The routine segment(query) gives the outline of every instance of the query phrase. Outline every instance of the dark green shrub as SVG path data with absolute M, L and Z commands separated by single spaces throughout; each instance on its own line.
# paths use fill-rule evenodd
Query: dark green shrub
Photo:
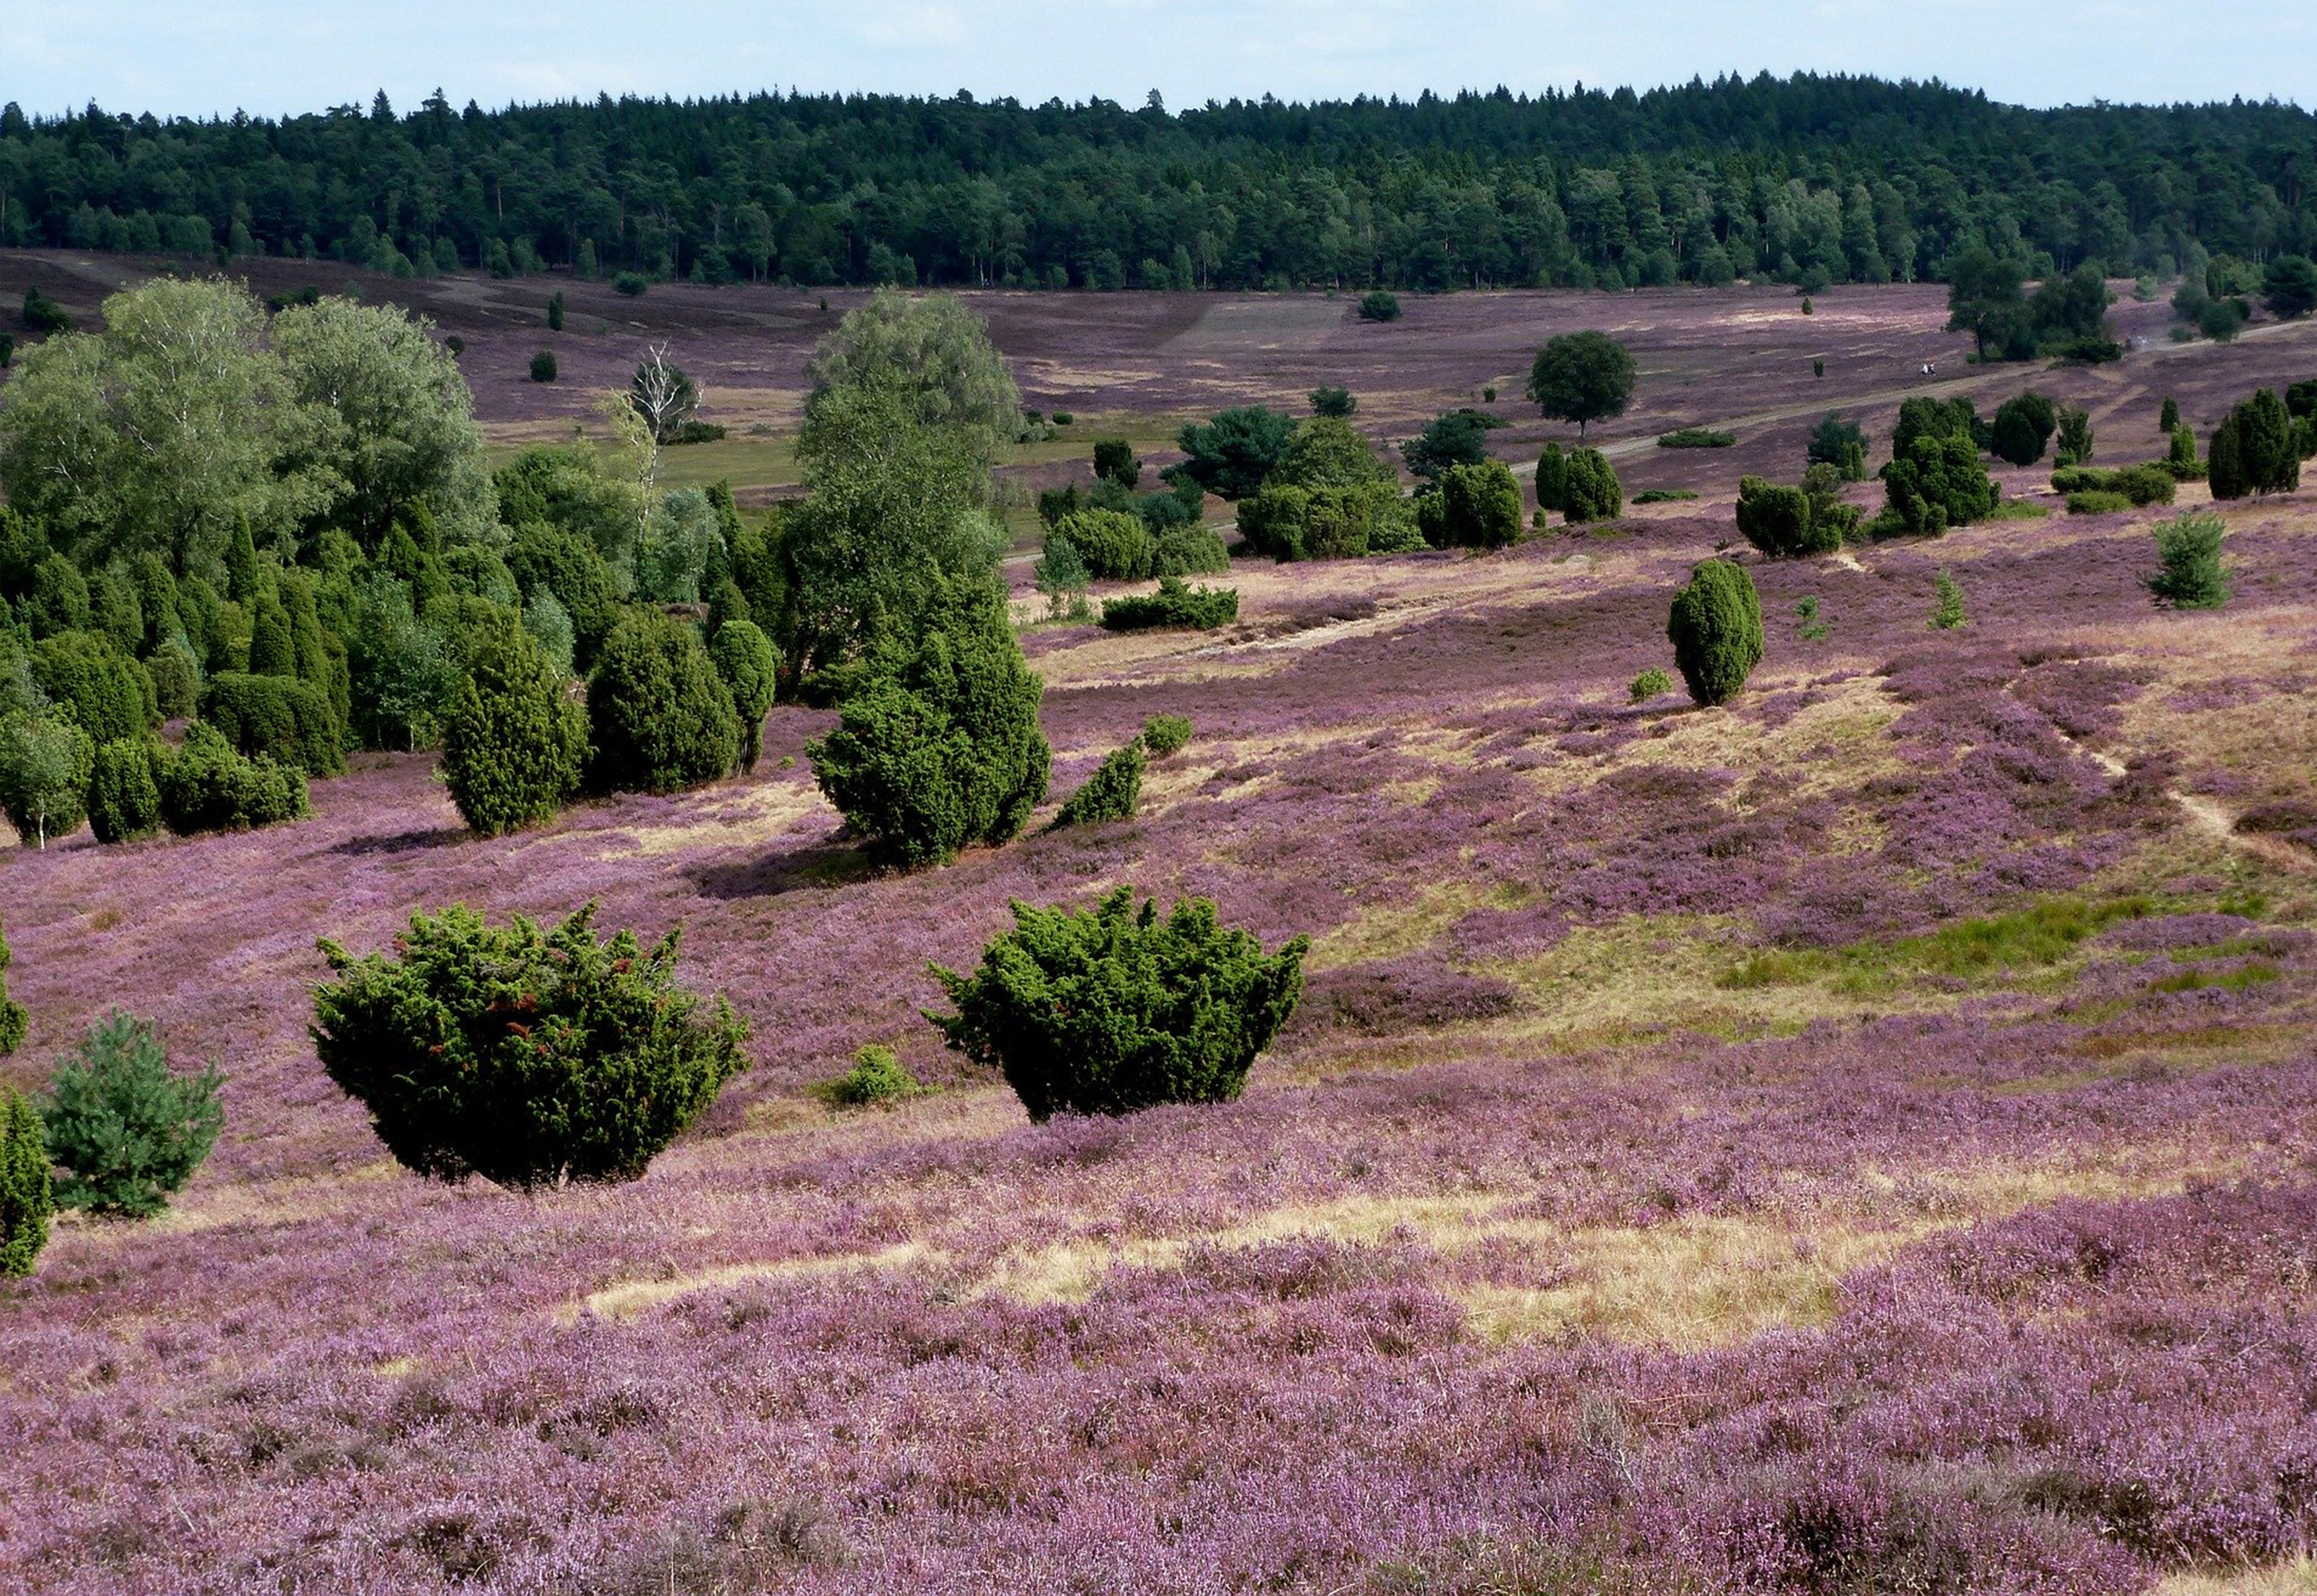
M 1695 501 L 1702 495 L 1695 490 L 1658 488 L 1644 490 L 1634 495 L 1630 502 L 1636 508 L 1658 504 Z
M 1152 715 L 1146 719 L 1141 735 L 1143 745 L 1153 758 L 1165 758 L 1178 751 L 1186 745 L 1194 731 L 1193 722 L 1186 717 L 1161 713 Z
M 1150 576 L 1156 552 L 1156 540 L 1137 516 L 1120 511 L 1089 508 L 1067 513 L 1056 527 L 1056 534 L 1069 540 L 1091 577 L 1099 580 L 1142 580 Z
M 132 658 L 111 639 L 86 632 L 65 632 L 44 638 L 33 646 L 31 656 L 31 677 L 61 718 L 71 720 L 97 743 L 144 736 L 155 718 L 149 703 L 152 683 Z
M 1937 572 L 1936 582 L 1937 605 L 1929 624 L 1935 629 L 1946 630 L 1959 629 L 1968 624 L 1963 589 L 1944 568 Z
M 102 744 L 94 752 L 87 807 L 92 831 L 101 843 L 136 840 L 161 830 L 160 797 L 155 776 L 156 745 L 148 736 Z
M 1131 441 L 1124 439 L 1104 439 L 1095 442 L 1093 452 L 1094 471 L 1098 479 L 1114 483 L 1131 493 L 1139 486 L 1142 467 L 1141 461 L 1135 456 Z
M 1188 458 L 1161 473 L 1171 481 L 1190 480 L 1202 489 L 1230 501 L 1251 496 L 1284 459 L 1295 434 L 1296 424 L 1292 415 L 1259 406 L 1231 407 L 1215 414 L 1208 423 L 1185 424 L 1178 433 L 1177 443 Z
M 1237 619 L 1239 597 L 1236 589 L 1187 585 L 1172 577 L 1162 578 L 1152 594 L 1120 597 L 1104 602 L 1100 625 L 1113 631 L 1166 629 L 1214 629 Z
M 2055 464 L 2061 467 L 2079 465 L 2090 459 L 2095 444 L 2090 415 L 2080 407 L 2062 406 L 2059 410 L 2054 455 Z
M 828 736 L 807 745 L 819 784 L 832 804 L 886 857 L 910 866 L 946 860 L 972 842 L 1001 843 L 1016 835 L 1047 790 L 1051 753 L 1037 721 L 1042 682 L 1026 665 L 1008 620 L 1005 594 L 993 583 L 955 577 L 936 584 L 916 636 L 879 638 L 839 706 L 839 725 Z
M 1058 830 L 1075 825 L 1130 819 L 1138 812 L 1141 783 L 1146 764 L 1145 746 L 1139 736 L 1108 754 L 1093 773 L 1065 800 L 1049 829 Z
M 1741 477 L 1736 505 L 1736 521 L 1739 531 L 1753 547 L 1772 558 L 1824 552 L 1828 547 L 1838 547 L 1838 538 L 1830 546 L 1822 543 L 1813 531 L 1811 499 L 1801 487 L 1771 483 L 1755 476 Z
M 293 677 L 226 672 L 211 676 L 198 699 L 200 716 L 245 755 L 270 757 L 317 777 L 344 771 L 343 731 L 323 691 Z
M 2031 391 L 2005 401 L 1995 414 L 1991 441 L 1993 453 L 2015 466 L 2026 467 L 2040 459 L 2057 426 L 2057 414 L 2049 398 Z
M 1623 512 L 1623 486 L 1606 458 L 1597 449 L 1579 448 L 1568 456 L 1562 508 L 1566 521 L 1572 524 L 1615 519 Z
M 1537 502 L 1540 509 L 1557 512 L 1564 509 L 1569 460 L 1559 442 L 1545 443 L 1539 459 L 1535 479 Z
M 586 711 L 567 695 L 565 678 L 524 630 L 506 624 L 482 634 L 470 650 L 467 672 L 444 718 L 442 771 L 451 797 L 470 827 L 481 835 L 497 835 L 550 818 L 578 789 L 587 752 Z
M 302 817 L 309 812 L 305 773 L 299 768 L 262 755 L 254 759 L 241 755 L 217 729 L 201 720 L 189 726 L 183 746 L 160 762 L 157 774 L 163 823 L 174 834 L 187 835 L 210 832 L 252 829 Z
M 741 739 L 739 763 L 742 772 L 752 772 L 761 753 L 764 722 L 775 696 L 778 660 L 769 640 L 759 628 L 746 620 L 730 620 L 713 631 L 709 650 L 711 660 L 730 695 L 740 723 Z
M 1629 685 L 1629 701 L 1638 703 L 1668 693 L 1673 690 L 1673 678 L 1662 667 L 1652 667 L 1638 674 Z
M 27 1031 L 30 1018 L 26 1010 L 8 996 L 4 974 L 13 961 L 13 954 L 4 932 L 0 932 L 0 1057 L 13 1052 L 22 1043 Z
M 1860 424 L 1844 420 L 1838 413 L 1829 413 L 1813 432 L 1806 447 L 1806 463 L 1833 466 L 1846 482 L 1865 480 L 1867 436 Z
M 1763 655 L 1764 635 L 1758 599 L 1749 575 L 1735 563 L 1715 559 L 1695 566 L 1690 582 L 1674 597 L 1667 632 L 1675 650 L 1677 665 L 1695 702 L 1702 706 L 1719 705 L 1735 697 Z
M 473 1174 L 514 1189 L 632 1179 L 709 1105 L 728 1079 L 748 1066 L 740 1048 L 747 1030 L 720 996 L 710 1007 L 675 980 L 680 934 L 675 930 L 648 950 L 630 930 L 596 941 L 592 903 L 550 930 L 520 916 L 497 929 L 461 904 L 434 917 L 415 914 L 390 958 L 375 952 L 357 959 L 327 938 L 318 944 L 337 980 L 316 987 L 313 1033 L 318 1057 L 334 1083 L 365 1106 L 389 1151 L 410 1170 L 452 1182 Z
M 2230 573 L 2222 554 L 2227 531 L 2225 524 L 2216 514 L 2190 513 L 2160 523 L 2153 529 L 2160 563 L 2158 571 L 2143 579 L 2158 605 L 2178 609 L 2216 609 L 2224 605 L 2231 595 Z
M 1737 441 L 1734 433 L 1702 426 L 1688 426 L 1658 435 L 1657 447 L 1667 449 L 1721 449 L 1733 446 Z
M 2161 467 L 2178 481 L 2203 480 L 2207 473 L 2207 467 L 2197 459 L 2196 439 L 2193 429 L 2184 423 L 2172 429 L 2169 435 L 2167 459 Z
M 632 615 L 614 628 L 595 663 L 586 694 L 590 749 L 586 784 L 597 793 L 627 790 L 669 793 L 718 780 L 735 767 L 742 742 L 742 729 L 731 699 L 693 626 L 655 613 Z
M 151 683 L 155 711 L 164 720 L 183 718 L 194 713 L 200 683 L 198 664 L 186 646 L 174 638 L 152 653 L 142 664 Z
M 49 1164 L 42 1122 L 36 1110 L 15 1090 L 0 1084 L 0 1279 L 31 1275 L 47 1242 L 53 1207 Z
M 1196 523 L 1173 526 L 1155 534 L 1150 574 L 1160 577 L 1222 573 L 1230 569 L 1230 557 L 1219 531 Z
M 0 722 L 0 808 L 22 839 L 43 850 L 48 837 L 65 838 L 77 830 L 85 816 L 85 799 L 94 762 L 94 745 L 75 723 L 57 717 L 18 714 Z
M 76 1053 L 63 1059 L 41 1106 L 49 1157 L 65 1173 L 55 1188 L 58 1204 L 103 1214 L 144 1218 L 160 1211 L 205 1159 L 223 1125 L 223 1111 L 217 1096 L 221 1077 L 213 1063 L 199 1076 L 172 1074 L 157 1026 L 116 1011 L 90 1027 Z
M 2122 493 L 2101 489 L 2082 491 L 2068 495 L 2066 504 L 2070 514 L 2102 514 L 2126 511 L 2134 507 L 2132 500 Z
M 38 561 L 32 571 L 31 591 L 24 596 L 19 611 L 36 637 L 46 638 L 58 633 L 85 630 L 91 621 L 92 605 L 88 584 L 72 562 L 63 555 L 50 554 Z
M 1131 888 L 1121 887 L 1092 908 L 1078 911 L 1012 905 L 1016 925 L 986 947 L 979 970 L 970 977 L 936 966 L 933 971 L 959 1012 L 932 1018 L 953 1048 L 1001 1070 L 1033 1120 L 1043 1122 L 1057 1112 L 1120 1114 L 1162 1103 L 1224 1101 L 1239 1096 L 1253 1061 L 1297 1005 L 1309 939 L 1298 936 L 1267 957 L 1252 934 L 1219 927 L 1212 901 L 1181 900 L 1163 923 L 1150 901 L 1136 913 Z
M 890 1103 L 919 1094 L 926 1090 L 899 1060 L 891 1048 L 870 1042 L 856 1049 L 851 1069 L 819 1090 L 823 1099 L 835 1107 L 858 1107 Z
M 1355 413 L 1357 406 L 1356 397 L 1343 387 L 1322 386 L 1311 391 L 1308 399 L 1314 415 L 1338 419 L 1346 418 Z
M 1239 502 L 1237 525 L 1249 549 L 1284 562 L 1304 558 L 1303 539 L 1310 514 L 1311 491 L 1299 486 L 1274 484 Z
M 1885 468 L 1884 484 L 1890 513 L 1906 531 L 1932 535 L 1982 519 L 1993 511 L 1999 496 L 1997 486 L 1980 463 L 1979 450 L 1969 438 L 1951 433 L 1925 433 L 1911 439 L 1904 453 Z
M 2160 413 L 2160 431 L 2169 436 L 2181 425 L 2181 415 L 2175 397 L 2168 396 L 2161 402 Z
M 1436 547 L 1499 548 L 1513 543 L 1521 530 L 1522 508 L 1519 486 L 1510 469 L 1500 461 L 1490 460 L 1479 464 L 1451 466 L 1440 476 L 1436 491 L 1419 501 L 1418 513 L 1427 542 Z M 1436 500 L 1436 513 L 1427 507 Z
M 559 374 L 559 361 L 554 352 L 543 350 L 535 352 L 529 361 L 529 378 L 535 384 L 544 384 L 555 381 Z
M 612 281 L 615 291 L 625 297 L 640 297 L 648 291 L 649 281 L 643 273 L 631 270 L 618 272 Z
M 522 591 L 528 594 L 544 591 L 552 594 L 566 611 L 574 632 L 576 665 L 587 668 L 620 617 L 621 608 L 612 574 L 590 537 L 538 522 L 517 525 L 505 559 Z
M 1403 312 L 1396 295 L 1388 290 L 1377 290 L 1364 295 L 1358 305 L 1358 314 L 1361 319 L 1374 322 L 1389 322 L 1398 319 Z

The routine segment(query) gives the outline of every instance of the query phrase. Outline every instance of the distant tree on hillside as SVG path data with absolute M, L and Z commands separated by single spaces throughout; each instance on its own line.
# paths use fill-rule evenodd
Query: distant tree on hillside
M 1622 415 L 1631 400 L 1635 380 L 1634 364 L 1625 346 L 1603 333 L 1588 331 L 1555 336 L 1535 358 L 1525 392 L 1545 417 L 1578 424 L 1581 442 L 1591 422 Z
M 2317 311 L 2317 263 L 2303 255 L 2280 255 L 2270 262 L 2265 273 L 2265 301 L 2272 314 L 2284 320 L 2295 319 Z

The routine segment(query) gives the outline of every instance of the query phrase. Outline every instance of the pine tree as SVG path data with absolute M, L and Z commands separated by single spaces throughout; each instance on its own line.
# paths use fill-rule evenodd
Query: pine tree
M 246 514 L 237 517 L 235 531 L 226 558 L 229 599 L 245 605 L 249 604 L 264 585 L 264 573 L 257 556 Z
M 40 1117 L 24 1097 L 9 1087 L 0 1086 L 0 1279 L 30 1275 L 47 1240 L 53 1204 L 49 1160 Z
M 285 607 L 272 593 L 260 592 L 254 604 L 248 675 L 296 678 L 298 663 L 290 617 Z

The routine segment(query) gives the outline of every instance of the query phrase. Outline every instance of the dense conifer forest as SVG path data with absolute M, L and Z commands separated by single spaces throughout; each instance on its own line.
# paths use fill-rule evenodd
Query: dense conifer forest
M 2025 110 L 1942 85 L 1800 75 L 1634 91 L 1510 92 L 1302 104 L 1236 101 L 1170 114 L 1154 94 L 1147 106 L 770 93 L 683 103 L 639 98 L 458 111 L 438 92 L 411 113 L 375 102 L 283 119 L 173 120 L 88 109 L 51 120 L 0 110 L 0 244 L 144 253 L 304 255 L 416 274 L 459 269 L 655 278 L 1095 288 L 1627 286 L 1776 275 L 1800 283 L 1940 279 L 1950 258 L 1975 245 L 2048 275 L 2092 262 L 2112 274 L 2169 273 L 2210 254 L 2260 262 L 2317 244 L 2305 189 L 2317 163 L 2317 120 L 2282 103 Z

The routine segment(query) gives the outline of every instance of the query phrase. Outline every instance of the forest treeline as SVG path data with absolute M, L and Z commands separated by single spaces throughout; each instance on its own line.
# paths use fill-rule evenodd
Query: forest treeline
M 1170 115 L 1153 95 L 1146 107 L 790 94 L 677 102 L 640 98 L 456 111 L 438 92 L 408 114 L 386 101 L 284 119 L 169 120 L 99 111 L 47 120 L 0 109 L 0 244 L 116 251 L 308 256 L 415 275 L 461 269 L 721 281 L 1107 288 L 1625 286 L 1773 276 L 1799 283 L 1942 279 L 1950 258 L 1979 247 L 2043 277 L 2093 263 L 2113 275 L 2166 274 L 2222 254 L 2257 263 L 2317 246 L 2306 188 L 2317 166 L 2317 119 L 2286 103 L 2024 110 L 1936 83 L 1767 74 L 1652 91 L 1496 93 L 1300 104 L 1236 101 Z

